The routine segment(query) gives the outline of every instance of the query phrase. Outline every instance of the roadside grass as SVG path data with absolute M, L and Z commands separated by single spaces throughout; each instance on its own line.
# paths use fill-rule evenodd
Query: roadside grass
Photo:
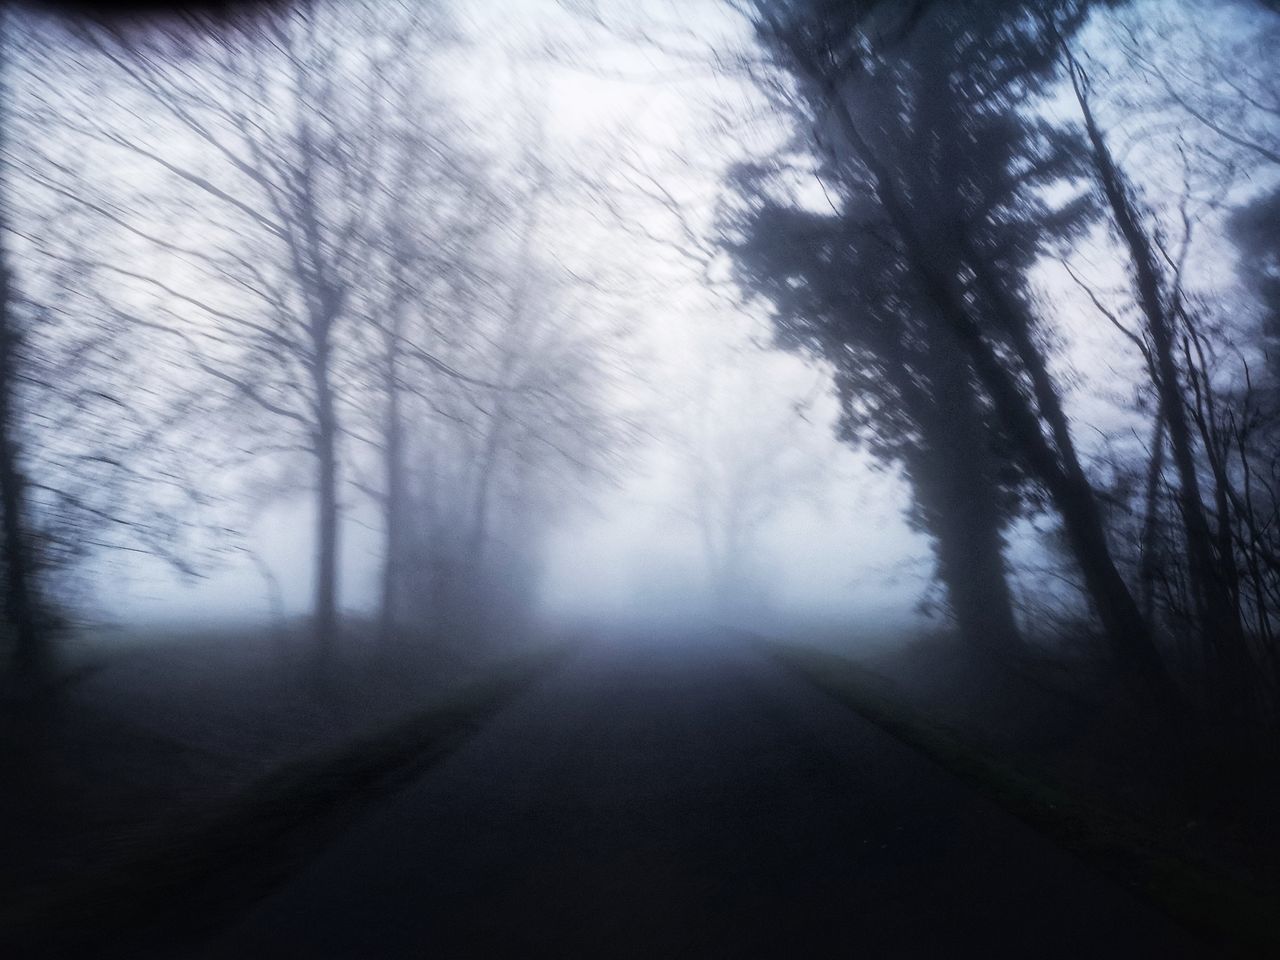
M 111 867 L 91 870 L 31 899 L 0 908 L 0 952 L 7 956 L 170 956 L 177 945 L 196 942 L 286 879 L 300 864 L 365 809 L 455 749 L 503 705 L 561 659 L 570 647 L 566 643 L 497 663 L 484 676 L 444 692 L 423 709 L 376 732 L 280 766 L 210 814 L 139 845 Z
M 1176 920 L 1199 933 L 1227 955 L 1280 955 L 1280 891 L 1243 882 L 1213 865 L 1189 859 L 1145 825 L 1127 816 L 1085 801 L 1058 782 L 1035 773 L 1004 756 L 981 747 L 959 729 L 905 703 L 886 678 L 839 655 L 802 645 L 760 640 L 769 655 L 803 676 L 829 695 L 975 787 L 1023 821 L 1143 895 Z

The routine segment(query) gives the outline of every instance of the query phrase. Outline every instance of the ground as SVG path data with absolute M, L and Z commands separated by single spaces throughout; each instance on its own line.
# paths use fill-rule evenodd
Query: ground
M 217 809 L 281 765 L 325 751 L 393 721 L 483 666 L 490 650 L 463 651 L 429 643 L 387 650 L 370 639 L 374 632 L 354 626 L 336 650 L 329 691 L 317 689 L 307 634 L 300 628 L 183 627 L 86 631 L 64 641 L 59 695 L 35 723 L 16 721 L 11 706 L 0 699 L 0 762 L 9 775 L 0 796 L 0 821 L 14 827 L 0 831 L 0 904 L 61 887 L 87 870 L 130 860 L 138 849 Z
M 1070 770 L 1069 732 L 1083 727 L 1075 700 L 961 658 L 953 646 L 865 643 L 859 666 L 844 658 L 723 628 L 668 623 L 647 629 L 552 631 L 491 649 L 380 649 L 352 630 L 324 697 L 312 683 L 303 638 L 173 637 L 67 663 L 70 673 L 47 750 L 17 750 L 4 818 L 5 906 L 0 908 L 0 944 L 18 944 L 20 956 L 128 957 L 669 956 L 912 956 L 930 952 L 1015 956 L 1221 956 L 1237 920 L 1219 902 L 1205 926 L 1175 898 L 1153 897 L 1139 872 L 1110 869 L 1134 848 L 1074 844 L 1038 788 L 1030 812 L 963 762 L 970 747 L 989 752 L 1006 787 L 1003 765 L 1043 760 L 1054 777 Z M 961 740 L 913 735 L 922 708 L 947 713 Z
M 585 645 L 513 702 L 457 751 L 361 820 L 282 886 L 191 957 L 797 956 L 1197 956 L 1208 949 L 1144 902 L 1065 852 L 922 757 L 785 670 L 739 636 L 709 632 L 661 637 L 633 636 Z

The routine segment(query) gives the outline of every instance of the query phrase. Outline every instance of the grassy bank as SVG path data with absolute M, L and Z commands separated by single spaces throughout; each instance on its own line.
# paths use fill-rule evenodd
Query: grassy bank
M 1084 800 L 1062 784 L 1002 754 L 982 747 L 975 737 L 907 703 L 883 677 L 837 654 L 798 645 L 768 642 L 764 646 L 773 657 L 873 723 L 923 753 L 1044 834 L 1142 894 L 1174 918 L 1192 928 L 1229 955 L 1280 955 L 1280 891 L 1246 883 L 1211 864 L 1189 859 L 1140 822 L 1113 810 Z
M 111 866 L 93 870 L 0 912 L 0 942 L 17 956 L 127 956 L 166 955 L 179 943 L 196 940 L 273 888 L 363 809 L 454 749 L 515 694 L 561 658 L 567 648 L 562 645 L 494 664 L 483 676 L 432 698 L 428 705 L 379 730 L 308 757 L 283 764 L 199 820 L 147 839 Z

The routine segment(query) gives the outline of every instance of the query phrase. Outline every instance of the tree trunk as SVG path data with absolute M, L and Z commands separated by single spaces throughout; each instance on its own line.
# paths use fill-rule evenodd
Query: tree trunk
M 337 426 L 328 369 L 323 357 L 317 365 L 317 425 L 315 441 L 317 491 L 316 510 L 316 588 L 314 604 L 315 637 L 320 668 L 326 670 L 332 655 L 337 625 L 338 554 L 337 449 Z
M 385 500 L 384 509 L 385 537 L 381 592 L 380 619 L 380 636 L 385 641 L 391 639 L 400 616 L 399 588 L 403 577 L 404 543 L 404 514 L 405 488 L 402 415 L 394 356 L 389 361 L 387 383 L 387 406 L 384 439 Z
M 3 563 L 5 599 L 4 612 L 14 643 L 14 662 L 21 682 L 33 693 L 44 683 L 49 666 L 47 639 L 38 622 L 30 534 L 27 525 L 26 485 L 21 466 L 17 398 L 19 333 L 12 307 L 13 290 L 6 249 L 8 222 L 7 198 L 0 193 L 0 515 L 0 559 Z M 0 155 L 5 145 L 6 102 L 7 42 L 0 38 Z M 4 188 L 4 171 L 0 169 L 0 191 Z
M 488 537 L 488 521 L 493 477 L 496 471 L 505 413 L 500 406 L 495 411 L 493 423 L 485 441 L 483 454 L 478 465 L 472 510 L 471 525 L 469 540 L 469 555 L 466 559 L 476 576 L 480 574 Z
M 987 519 L 975 515 L 979 512 L 961 510 L 944 513 L 930 530 L 935 535 L 939 575 L 947 589 L 949 602 L 963 638 L 973 647 L 996 653 L 1013 653 L 1021 647 L 1020 634 L 1016 623 L 1003 555 L 1003 544 L 998 532 Z
M 948 601 L 963 639 L 977 649 L 1007 653 L 1021 646 L 1004 557 L 1003 517 L 998 500 L 999 491 L 994 469 L 991 431 L 982 421 L 967 364 L 963 363 L 953 340 L 942 331 L 931 328 L 927 362 L 932 392 L 925 408 L 916 414 L 924 445 L 910 471 L 925 524 L 934 541 L 939 577 L 947 589 Z
M 1139 586 L 1144 618 L 1150 623 L 1154 621 L 1155 599 L 1155 580 L 1158 563 L 1157 542 L 1159 518 L 1159 489 L 1164 467 L 1164 453 L 1165 445 L 1163 414 L 1157 416 L 1153 432 L 1151 459 L 1148 466 L 1144 499 L 1143 523 L 1140 544 Z
M 1004 558 L 1003 528 L 1005 520 L 998 501 L 999 491 L 992 448 L 993 431 L 981 415 L 971 370 L 963 360 L 959 346 L 926 303 L 913 306 L 913 314 L 925 322 L 921 334 L 928 342 L 923 352 L 912 349 L 909 365 L 902 341 L 886 342 L 881 352 L 884 373 L 920 434 L 920 446 L 906 454 L 906 467 L 919 517 L 932 540 L 937 562 L 937 575 L 947 592 L 948 603 L 962 638 L 977 649 L 1008 652 L 1021 645 Z
M 5 615 L 14 643 L 15 664 L 21 683 L 33 692 L 46 679 L 49 653 L 45 636 L 37 621 L 33 571 L 31 567 L 30 540 L 27 524 L 25 479 L 21 470 L 16 410 L 17 356 L 18 335 L 11 307 L 11 284 L 4 251 L 0 247 L 0 549 L 4 568 Z

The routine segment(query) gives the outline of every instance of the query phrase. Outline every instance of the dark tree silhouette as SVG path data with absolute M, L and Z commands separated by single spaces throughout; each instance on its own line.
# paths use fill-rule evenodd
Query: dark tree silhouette
M 3 561 L 6 622 L 12 633 L 19 670 L 29 685 L 41 674 L 47 653 L 45 640 L 37 624 L 35 586 L 31 568 L 26 482 L 21 461 L 16 393 L 20 377 L 18 354 L 21 340 L 13 304 L 13 291 L 5 249 L 0 246 L 0 555 Z M 0 196 L 0 233 L 6 232 L 8 216 L 4 196 Z M 0 117 L 0 137 L 3 133 L 4 120 Z M 0 100 L 6 99 L 0 89 Z M 0 139 L 0 152 L 5 147 Z
M 872 199 L 918 290 L 930 303 L 969 363 L 1021 465 L 1052 501 L 1118 663 L 1135 687 L 1176 714 L 1178 697 L 1149 626 L 1115 559 L 1097 494 L 1082 463 L 1023 280 L 1023 269 L 1058 230 L 1080 216 L 1081 202 L 1052 207 L 1034 186 L 1052 178 L 1072 152 L 1053 149 L 1059 133 L 1026 120 L 1021 108 L 1055 75 L 1060 40 L 1083 22 L 1088 4 L 877 3 L 757 5 L 755 22 L 760 42 L 788 78 L 812 125 L 812 146 L 843 181 Z
M 729 226 L 739 275 L 745 286 L 766 296 L 774 306 L 777 341 L 782 346 L 811 353 L 831 364 L 841 404 L 841 438 L 864 443 L 878 458 L 903 464 L 913 492 L 913 518 L 934 540 L 938 572 L 963 638 L 978 648 L 1009 651 L 1021 644 L 1003 558 L 1003 528 L 1018 504 L 1010 482 L 1017 475 L 956 342 L 929 303 L 913 289 L 898 250 L 884 242 L 875 207 L 850 195 L 836 217 L 788 208 L 761 196 L 751 203 L 743 221 Z M 767 189 L 743 170 L 739 188 L 756 195 Z

